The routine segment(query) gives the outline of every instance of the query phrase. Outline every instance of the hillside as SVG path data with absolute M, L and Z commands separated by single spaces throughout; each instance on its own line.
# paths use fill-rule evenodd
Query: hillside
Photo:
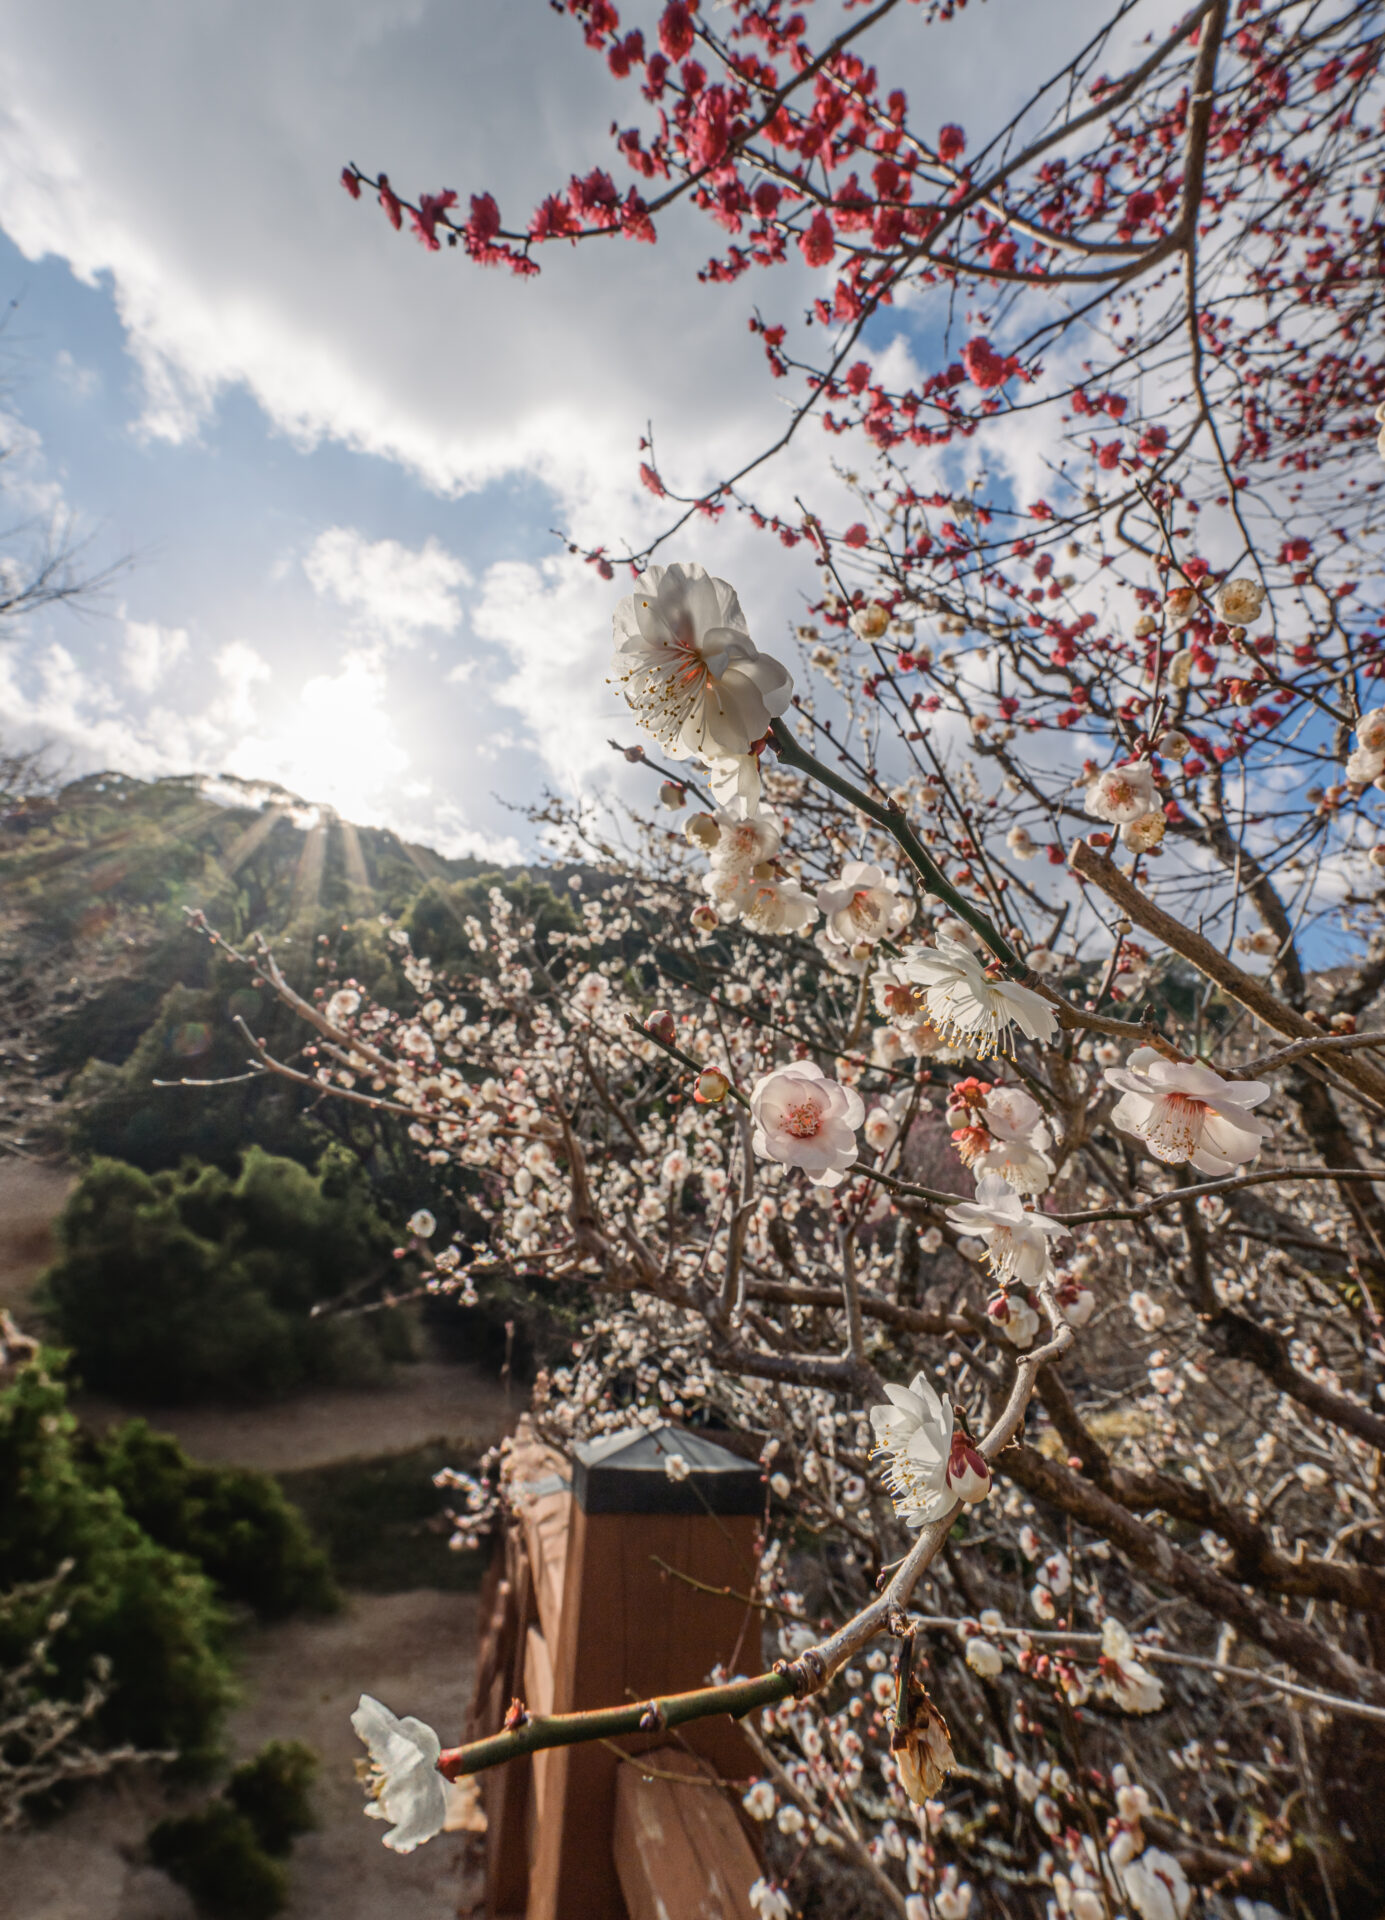
M 207 948 L 187 933 L 183 909 L 198 905 L 234 941 L 260 930 L 279 942 L 309 944 L 318 931 L 378 918 L 406 916 L 427 888 L 441 894 L 494 871 L 476 859 L 450 859 L 383 829 L 361 827 L 279 789 L 232 779 L 168 778 L 149 782 L 102 772 L 45 794 L 17 799 L 0 812 L 0 1149 L 44 1155 L 60 1146 L 55 1113 L 75 1074 L 91 1059 L 123 1067 L 177 988 L 199 993 L 214 983 Z M 256 995 L 243 985 L 232 991 L 217 1023 L 190 1017 L 177 1022 L 163 1049 L 187 1074 L 227 1070 L 218 1058 L 231 1013 L 255 1011 Z

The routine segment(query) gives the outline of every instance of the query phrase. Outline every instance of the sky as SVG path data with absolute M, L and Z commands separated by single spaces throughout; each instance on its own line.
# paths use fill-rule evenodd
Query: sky
M 807 304 L 801 267 L 722 288 L 698 285 L 696 269 L 724 236 L 697 215 L 668 219 L 654 248 L 619 240 L 544 252 L 542 276 L 526 282 L 426 250 L 337 183 L 344 161 L 387 171 L 402 192 L 493 190 L 514 225 L 549 191 L 598 163 L 626 181 L 607 133 L 645 110 L 543 0 L 135 0 L 117 9 L 90 0 L 0 1 L 0 299 L 12 309 L 0 346 L 8 525 L 68 515 L 93 571 L 124 563 L 94 605 L 46 610 L 0 646 L 0 742 L 47 745 L 73 774 L 109 767 L 144 777 L 198 771 L 277 781 L 303 797 L 452 852 L 515 859 L 534 844 L 523 810 L 549 787 L 590 796 L 629 776 L 607 741 L 633 736 L 606 678 L 614 586 L 566 554 L 554 530 L 617 547 L 647 535 L 655 506 L 637 484 L 638 438 L 653 421 L 662 469 L 690 491 L 728 469 L 782 426 L 782 398 L 745 323 L 753 304 L 789 320 Z M 981 0 L 947 27 L 926 29 L 912 6 L 890 20 L 890 75 L 906 84 L 918 122 L 993 124 L 998 103 L 1017 100 L 1055 44 L 1073 44 L 1099 11 L 1086 0 Z M 736 583 L 759 643 L 772 651 L 814 584 L 808 560 L 735 523 L 690 532 L 686 553 Z M 798 445 L 767 490 L 784 507 L 810 481 L 822 500 L 823 440 Z M 657 8 L 625 7 L 626 22 L 653 26 Z

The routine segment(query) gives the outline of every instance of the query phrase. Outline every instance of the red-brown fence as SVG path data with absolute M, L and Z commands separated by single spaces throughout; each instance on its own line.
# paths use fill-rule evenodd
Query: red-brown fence
M 508 1468 L 512 1511 L 483 1590 L 476 1691 L 466 1736 L 472 1739 L 498 1730 L 510 1700 L 518 1695 L 532 1713 L 564 1712 L 684 1690 L 702 1684 L 716 1664 L 752 1671 L 759 1664 L 759 1620 L 743 1602 L 700 1590 L 707 1586 L 744 1594 L 751 1584 L 761 1490 L 758 1469 L 699 1436 L 667 1428 L 609 1436 L 566 1457 L 542 1445 L 522 1421 Z M 487 1825 L 487 1920 L 751 1920 L 748 1890 L 762 1870 L 735 1794 L 715 1783 L 745 1781 L 757 1769 L 736 1724 L 722 1718 L 692 1725 L 676 1743 L 656 1733 L 552 1750 L 512 1761 L 481 1776 Z M 675 1480 L 663 1464 L 677 1452 L 689 1470 Z

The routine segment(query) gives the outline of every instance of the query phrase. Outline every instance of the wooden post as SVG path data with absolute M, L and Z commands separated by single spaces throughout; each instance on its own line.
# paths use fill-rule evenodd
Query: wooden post
M 705 1585 L 746 1594 L 752 1583 L 763 1494 L 760 1469 L 698 1434 L 662 1428 L 629 1430 L 576 1448 L 561 1612 L 552 1657 L 554 1712 L 566 1712 L 697 1687 L 720 1662 L 735 1671 L 756 1669 L 760 1661 L 760 1616 L 742 1602 L 703 1592 L 675 1576 L 686 1572 Z M 556 1748 L 535 1757 L 543 1777 L 535 1797 L 543 1809 L 537 1827 L 526 1920 L 628 1920 L 613 1852 L 619 1758 L 609 1745 Z M 688 1745 L 724 1778 L 746 1779 L 756 1771 L 753 1756 L 733 1722 L 718 1718 L 686 1728 Z M 632 1753 L 667 1744 L 668 1735 L 656 1730 L 618 1743 Z M 671 1478 L 665 1464 L 676 1453 L 689 1467 L 685 1478 Z

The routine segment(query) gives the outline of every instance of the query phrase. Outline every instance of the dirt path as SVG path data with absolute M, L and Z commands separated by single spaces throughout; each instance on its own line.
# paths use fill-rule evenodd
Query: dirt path
M 235 1760 L 247 1757 L 273 1738 L 304 1738 L 319 1754 L 322 1768 L 313 1798 L 321 1825 L 296 1843 L 290 1867 L 290 1896 L 283 1920 L 449 1920 L 477 1897 L 480 1881 L 464 1869 L 465 1835 L 445 1833 L 407 1857 L 396 1857 L 382 1845 L 383 1826 L 365 1817 L 353 1763 L 363 1751 L 348 1720 L 362 1690 L 373 1692 L 400 1714 L 412 1712 L 436 1725 L 447 1739 L 458 1729 L 471 1692 L 476 1603 L 473 1596 L 422 1591 L 383 1596 L 354 1596 L 343 1614 L 328 1621 L 293 1621 L 247 1635 L 239 1664 L 246 1701 L 231 1718 L 228 1740 Z M 132 1778 L 112 1788 L 91 1791 L 74 1811 L 50 1827 L 4 1836 L 0 1843 L 0 1912 L 14 1920 L 196 1920 L 191 1901 L 171 1880 L 140 1862 L 143 1835 L 165 1806 L 150 1782 Z
M 325 1622 L 295 1621 L 256 1631 L 243 1642 L 241 1670 L 247 1701 L 233 1716 L 229 1736 L 238 1760 L 275 1738 L 302 1738 L 318 1751 L 323 1766 L 314 1797 L 322 1825 L 295 1845 L 287 1920 L 448 1920 L 480 1891 L 463 1873 L 464 1835 L 444 1834 L 407 1857 L 396 1857 L 382 1845 L 383 1825 L 366 1817 L 353 1763 L 365 1753 L 348 1723 L 362 1690 L 373 1693 L 400 1715 L 412 1713 L 436 1726 L 448 1745 L 457 1737 L 472 1690 L 476 1597 L 425 1590 L 392 1595 L 352 1595 L 345 1613 Z
M 75 1174 L 65 1167 L 0 1153 L 0 1306 L 13 1310 L 22 1323 L 30 1292 L 41 1271 L 54 1259 L 57 1249 L 52 1225 L 75 1181 Z

